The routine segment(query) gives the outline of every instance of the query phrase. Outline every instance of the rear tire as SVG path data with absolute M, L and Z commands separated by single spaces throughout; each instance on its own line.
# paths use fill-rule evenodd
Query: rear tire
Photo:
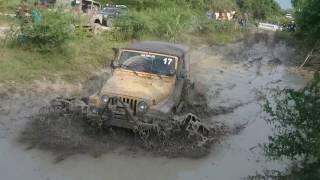
M 98 19 L 97 19 L 93 22 L 96 24 L 101 24 L 100 20 Z

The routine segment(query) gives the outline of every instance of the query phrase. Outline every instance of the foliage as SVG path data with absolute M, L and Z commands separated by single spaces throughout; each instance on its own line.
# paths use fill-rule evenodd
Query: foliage
M 245 28 L 241 26 L 237 23 L 233 21 L 213 21 L 204 17 L 200 17 L 193 26 L 194 28 L 192 31 L 193 33 L 198 34 L 198 38 L 202 36 L 206 38 L 205 39 L 210 45 L 215 44 L 224 44 L 236 41 L 237 40 L 242 37 L 243 33 L 245 32 Z
M 316 73 L 313 81 L 309 83 L 306 87 L 300 90 L 286 89 L 277 92 L 274 97 L 274 107 L 271 101 L 266 102 L 265 109 L 271 117 L 268 121 L 273 125 L 276 132 L 274 136 L 270 137 L 270 143 L 265 146 L 267 154 L 274 158 L 287 157 L 291 159 L 301 159 L 305 161 L 319 161 L 320 155 L 320 134 L 319 130 L 320 126 L 320 77 L 319 73 Z
M 152 9 L 161 8 L 163 9 L 171 7 L 188 6 L 189 8 L 193 8 L 195 10 L 201 9 L 205 8 L 207 4 L 207 0 L 100 0 L 103 4 L 107 3 L 116 4 L 123 4 L 128 6 L 133 9 L 135 9 L 139 11 L 141 10 Z
M 291 0 L 291 2 L 294 8 L 298 9 L 303 6 L 303 4 L 308 0 Z
M 15 11 L 17 6 L 20 2 L 20 0 L 1 0 L 0 3 L 0 12 L 13 12 Z
M 309 40 L 311 44 L 315 44 L 320 38 L 320 13 L 319 8 L 320 10 L 320 4 L 318 0 L 295 0 L 294 2 L 296 9 L 295 18 L 296 16 L 296 21 L 299 27 L 299 30 L 301 34 L 301 36 L 305 37 Z
M 248 13 L 252 18 L 259 19 L 265 19 L 269 17 L 269 16 L 280 15 L 281 9 L 277 2 L 274 0 L 222 0 L 224 1 L 218 0 L 159 0 L 110 0 L 112 1 L 104 0 L 100 1 L 104 3 L 110 2 L 116 4 L 123 4 L 127 5 L 131 8 L 139 10 L 139 11 L 147 9 L 154 9 L 158 8 L 163 9 L 175 7 L 187 7 L 189 10 L 190 8 L 194 11 L 203 11 L 210 8 L 216 11 L 221 11 L 234 9 L 235 10 L 240 10 L 240 14 Z
M 121 16 L 115 20 L 114 24 L 117 28 L 114 33 L 114 37 L 117 39 L 129 40 L 130 39 L 139 39 L 145 34 L 151 31 L 151 25 L 147 22 L 149 22 L 150 17 L 135 11 L 131 11 L 131 12 Z
M 30 46 L 30 47 L 47 51 L 53 48 L 59 48 L 68 40 L 72 38 L 73 34 L 74 26 L 71 24 L 74 24 L 74 18 L 69 14 L 65 13 L 60 10 L 52 11 L 45 10 L 39 11 L 41 14 L 40 21 L 31 20 L 29 17 L 25 17 L 20 20 L 20 32 L 17 39 L 18 43 L 26 46 Z
M 63 51 L 58 49 L 54 49 L 48 53 L 44 53 L 37 51 L 22 50 L 16 47 L 12 48 L 7 46 L 1 47 L 0 76 L 0 83 L 10 82 L 25 83 L 35 80 L 43 80 L 41 79 L 54 80 L 61 79 L 74 82 L 75 81 L 83 80 L 110 64 L 110 62 L 113 57 L 113 53 L 111 48 L 116 47 L 122 48 L 126 45 L 124 42 L 118 41 L 116 42 L 108 40 L 104 34 L 93 37 L 86 37 L 74 39 L 62 45 Z
M 257 19 L 263 20 L 268 18 L 268 17 L 277 15 L 281 15 L 281 9 L 278 3 L 273 0 L 236 0 L 236 2 L 242 13 L 248 13 L 252 18 Z
M 263 175 L 259 175 L 248 178 L 249 179 L 277 179 L 292 180 L 315 179 L 319 179 L 320 177 L 319 171 L 320 167 L 320 134 L 319 130 L 320 124 L 320 75 L 318 71 L 315 75 L 313 80 L 304 88 L 300 90 L 287 89 L 275 91 L 272 101 L 267 101 L 265 105 L 265 110 L 270 116 L 268 122 L 273 125 L 275 132 L 273 136 L 269 137 L 269 143 L 264 145 L 265 150 L 268 156 L 276 159 L 283 158 L 288 158 L 295 161 L 288 172 L 279 172 L 275 174 L 266 173 Z
M 236 0 L 223 0 L 225 1 L 217 0 L 209 0 L 208 3 L 209 8 L 210 8 L 216 11 L 221 11 L 234 9 L 238 9 L 237 5 L 235 1 Z
M 130 11 L 126 14 L 120 17 L 115 20 L 116 32 L 116 37 L 128 40 L 129 39 L 140 39 L 145 36 L 149 35 L 153 35 L 164 39 L 173 40 L 178 34 L 182 32 L 186 32 L 190 29 L 193 22 L 193 13 L 188 10 L 183 10 L 183 8 L 169 8 L 164 10 L 162 9 L 150 9 L 142 11 Z

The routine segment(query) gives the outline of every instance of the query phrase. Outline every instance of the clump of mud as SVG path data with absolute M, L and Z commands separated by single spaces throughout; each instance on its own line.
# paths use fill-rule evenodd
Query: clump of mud
M 129 152 L 133 152 L 142 151 L 151 153 L 152 155 L 161 156 L 165 156 L 173 158 L 179 157 L 198 158 L 205 156 L 209 153 L 210 147 L 222 137 L 227 132 L 227 128 L 220 124 L 216 124 L 214 128 L 210 128 L 210 136 L 205 140 L 200 140 L 183 131 L 177 131 L 159 136 L 159 133 L 151 131 L 144 133 L 116 128 L 102 129 L 92 128 L 82 116 L 78 114 L 65 115 L 53 110 L 52 112 L 42 112 L 32 117 L 26 127 L 21 133 L 19 137 L 19 141 L 28 145 L 28 149 L 37 148 L 37 149 L 53 151 L 57 156 L 57 161 L 60 161 L 71 155 L 78 154 L 89 154 L 95 157 L 115 151 L 119 147 L 125 148 Z

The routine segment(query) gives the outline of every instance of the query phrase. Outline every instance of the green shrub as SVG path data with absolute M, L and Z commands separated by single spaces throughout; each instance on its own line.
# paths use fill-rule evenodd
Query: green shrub
M 40 20 L 37 21 L 29 19 L 24 18 L 20 20 L 20 33 L 17 38 L 18 44 L 31 47 L 40 50 L 49 51 L 53 48 L 59 48 L 67 41 L 73 37 L 74 26 L 72 25 L 74 22 L 74 18 L 70 15 L 59 10 L 51 11 L 46 10 L 44 11 L 40 11 L 41 15 Z
M 148 33 L 150 33 L 151 29 L 149 28 L 151 27 L 150 22 L 151 22 L 148 16 L 145 15 L 145 14 L 134 11 L 128 13 L 121 16 L 115 20 L 114 25 L 116 28 L 113 35 L 117 40 L 139 39 L 144 35 Z
M 308 84 L 305 88 L 300 90 L 286 89 L 277 92 L 274 96 L 274 102 L 267 101 L 265 108 L 266 111 L 270 116 L 269 122 L 273 125 L 275 131 L 275 135 L 270 138 L 270 143 L 265 146 L 267 154 L 276 158 L 285 157 L 295 160 L 296 159 L 301 159 L 306 162 L 313 161 L 319 162 L 320 158 L 320 134 L 319 130 L 320 124 L 320 77 L 319 73 L 316 73 L 313 81 Z
M 142 11 L 136 11 L 132 10 L 126 14 L 119 17 L 115 20 L 115 27 L 118 27 L 115 29 L 114 36 L 118 39 L 139 39 L 144 36 L 148 36 L 150 35 L 169 40 L 174 40 L 181 32 L 185 32 L 192 28 L 192 19 L 194 15 L 190 10 L 186 10 L 182 8 L 175 8 L 161 9 L 157 8 L 155 9 L 150 9 Z
M 172 40 L 174 40 L 177 36 L 183 32 L 187 32 L 191 27 L 193 14 L 189 10 L 180 8 L 169 8 L 165 10 L 156 9 L 156 10 L 149 11 L 149 13 L 152 18 L 152 20 L 154 24 L 152 29 L 153 31 L 152 33 L 161 38 Z
M 11 13 L 15 12 L 17 6 L 20 2 L 20 0 L 1 0 L 0 3 L 0 12 L 11 12 Z

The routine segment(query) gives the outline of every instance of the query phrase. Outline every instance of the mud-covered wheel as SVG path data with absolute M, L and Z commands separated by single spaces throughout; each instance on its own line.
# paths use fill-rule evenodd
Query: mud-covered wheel
M 104 124 L 102 120 L 103 119 L 98 118 L 100 119 L 94 119 L 90 117 L 86 116 L 85 115 L 85 120 L 88 124 L 89 126 L 95 129 L 100 129 L 104 128 Z
M 69 104 L 71 104 L 66 101 L 69 101 L 61 97 L 57 97 L 59 98 L 56 98 L 50 101 L 50 106 L 57 111 L 68 111 L 69 107 Z
M 209 132 L 210 132 L 208 128 L 202 123 L 198 117 L 193 114 L 188 114 L 185 119 L 182 125 L 183 130 L 187 131 L 191 135 L 197 134 L 201 134 L 203 136 L 209 136 Z

